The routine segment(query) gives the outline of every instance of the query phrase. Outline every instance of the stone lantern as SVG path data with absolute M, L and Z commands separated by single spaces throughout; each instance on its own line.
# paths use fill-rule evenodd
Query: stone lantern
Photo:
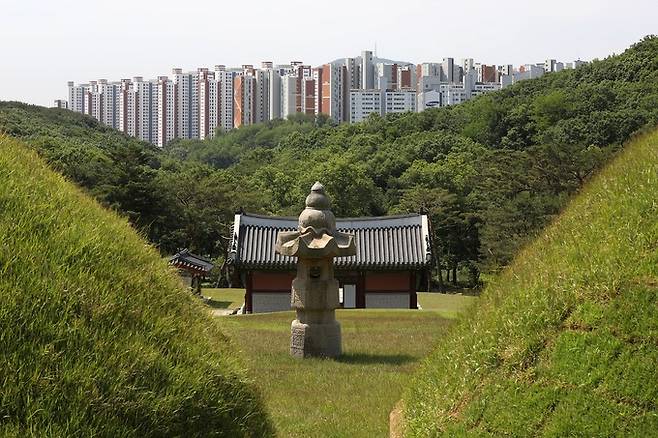
M 334 277 L 333 258 L 356 255 L 356 248 L 354 236 L 336 231 L 335 217 L 330 209 L 330 199 L 326 196 L 323 185 L 316 181 L 306 199 L 306 208 L 300 213 L 297 231 L 287 232 L 279 232 L 275 248 L 278 253 L 287 256 L 297 257 L 297 274 L 292 283 L 291 305 L 296 311 L 296 318 L 291 325 L 291 340 L 290 351 L 292 356 L 301 358 L 310 356 L 329 357 L 338 357 L 341 353 L 341 334 L 340 325 L 335 318 L 335 309 L 339 307 L 339 283 Z

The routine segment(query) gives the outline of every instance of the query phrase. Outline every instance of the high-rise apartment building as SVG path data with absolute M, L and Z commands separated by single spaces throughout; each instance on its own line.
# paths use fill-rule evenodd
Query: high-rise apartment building
M 174 84 L 175 95 L 174 100 L 176 107 L 176 137 L 186 139 L 199 138 L 199 109 L 198 82 L 201 71 L 193 72 L 184 72 L 179 67 L 172 70 L 172 80 Z
M 441 65 L 441 80 L 444 82 L 450 83 L 461 82 L 455 79 L 454 62 L 454 58 L 443 58 L 443 61 Z
M 250 125 L 255 123 L 256 97 L 256 78 L 252 75 L 253 69 L 249 68 L 245 68 L 244 74 L 235 76 L 234 81 L 233 89 L 234 105 L 234 127 L 238 128 L 243 125 Z
M 99 120 L 106 125 L 116 129 L 120 129 L 119 118 L 119 98 L 122 86 L 121 82 L 109 82 L 103 79 L 98 82 L 98 87 L 94 95 L 94 101 L 100 116 L 98 119 Z
M 88 114 L 87 105 L 87 95 L 90 90 L 90 84 L 81 84 L 76 86 L 73 81 L 68 81 L 68 87 L 69 91 L 68 96 L 69 108 L 73 111 L 85 114 Z
M 373 51 L 362 51 L 361 56 L 361 89 L 373 89 L 375 86 L 375 68 L 373 55 Z
M 462 59 L 462 65 L 461 65 L 463 72 L 463 74 L 466 74 L 471 71 L 475 69 L 475 65 L 474 60 L 473 58 L 464 58 L 466 59 Z
M 346 67 L 338 64 L 325 64 L 317 69 L 316 88 L 316 114 L 323 114 L 327 115 L 333 120 L 338 123 L 344 120 L 343 112 L 345 107 L 346 93 L 347 89 L 345 87 L 344 80 L 346 72 Z
M 255 70 L 253 73 L 255 80 L 254 112 L 253 123 L 261 123 L 270 120 L 270 87 L 269 83 L 270 79 L 269 69 L 267 70 Z M 272 63 L 268 62 L 262 64 L 271 66 Z
M 136 112 L 137 108 L 136 101 L 136 93 L 134 89 L 133 82 L 129 79 L 122 79 L 120 92 L 118 98 L 118 129 L 122 132 L 133 137 L 137 137 L 137 116 Z
M 297 113 L 296 103 L 297 93 L 297 87 L 298 77 L 294 74 L 290 74 L 282 77 L 281 80 L 281 117 L 285 119 L 294 114 Z
M 364 120 L 372 114 L 383 115 L 382 110 L 382 106 L 383 94 L 381 90 L 375 89 L 368 90 L 350 90 L 350 123 L 360 122 Z
M 308 115 L 315 115 L 316 111 L 316 80 L 312 77 L 305 77 L 301 79 L 302 100 L 301 113 Z
M 215 65 L 215 78 L 218 83 L 218 92 L 220 96 L 220 104 L 218 125 L 221 130 L 226 132 L 234 128 L 234 80 L 238 73 L 237 71 L 227 70 L 224 65 Z
M 553 72 L 557 71 L 556 70 L 556 65 L 557 61 L 554 59 L 546 59 L 543 66 L 546 73 Z
M 384 89 L 390 89 L 397 88 L 397 65 L 390 64 L 378 63 L 376 66 L 376 80 L 377 88 Z
M 399 90 L 390 90 L 385 92 L 384 97 L 385 99 L 383 103 L 384 109 L 384 114 L 394 113 L 415 112 L 417 107 L 416 90 L 414 89 L 401 89 Z
M 502 75 L 511 75 L 515 72 L 514 71 L 513 65 L 510 64 L 506 65 L 500 65 L 498 66 L 498 70 L 499 76 Z
M 292 62 L 296 69 L 297 78 L 295 90 L 295 113 L 306 113 L 306 103 L 304 100 L 306 95 L 304 87 L 307 79 L 312 79 L 313 75 L 313 70 L 311 66 L 305 65 L 301 63 L 296 63 Z
M 221 117 L 222 100 L 221 91 L 221 84 L 215 78 L 215 72 L 202 69 L 199 73 L 198 83 L 199 87 L 199 139 L 213 138 L 215 134 L 215 130 L 219 125 Z
M 413 66 L 408 64 L 407 66 L 398 66 L 397 79 L 397 89 L 407 88 L 411 88 L 415 86 Z
M 279 119 L 282 117 L 281 112 L 281 69 L 267 69 L 269 89 L 269 120 Z
M 97 120 L 101 122 L 102 116 L 102 97 L 98 90 L 98 81 L 92 80 L 86 93 L 85 102 L 84 113 L 93 117 Z
M 416 94 L 415 89 L 392 90 L 376 89 L 371 90 L 350 90 L 350 123 L 360 122 L 366 119 L 372 114 L 383 116 L 389 113 L 416 112 Z
M 495 65 L 476 64 L 477 82 L 487 83 L 498 82 L 497 74 L 497 70 Z
M 159 93 L 158 86 L 159 80 L 144 81 L 142 77 L 135 77 L 132 84 L 135 94 L 135 122 L 136 136 L 140 139 L 158 145 L 159 128 L 158 127 Z
M 66 109 L 68 109 L 69 108 L 67 100 L 57 99 L 53 101 L 53 108 Z
M 156 143 L 159 147 L 163 147 L 176 138 L 180 138 L 178 133 L 179 119 L 177 112 L 180 105 L 176 103 L 177 97 L 176 84 L 166 76 L 162 76 L 158 78 L 157 85 L 157 130 Z
M 417 65 L 417 73 L 420 77 L 425 76 L 437 77 L 441 78 L 441 64 L 437 63 L 424 63 Z
M 345 80 L 349 89 L 362 89 L 361 74 L 361 65 L 356 58 L 346 58 L 345 61 L 346 73 Z

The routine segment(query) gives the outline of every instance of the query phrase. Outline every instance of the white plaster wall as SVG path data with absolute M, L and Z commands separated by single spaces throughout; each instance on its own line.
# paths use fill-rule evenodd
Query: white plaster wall
M 366 293 L 366 308 L 409 308 L 410 304 L 410 297 L 409 293 Z
M 252 313 L 259 313 L 283 311 L 291 310 L 291 293 L 276 293 L 254 292 L 252 295 Z

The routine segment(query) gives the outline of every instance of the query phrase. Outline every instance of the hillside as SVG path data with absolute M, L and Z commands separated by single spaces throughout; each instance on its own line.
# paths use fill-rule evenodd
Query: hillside
M 177 436 L 186 435 L 261 436 L 273 433 L 260 399 L 233 354 L 233 348 L 201 305 L 182 289 L 180 282 L 161 257 L 118 216 L 109 212 L 51 170 L 21 142 L 0 135 L 0 282 L 0 349 L 3 359 L 0 363 L 0 434 L 11 436 Z
M 15 102 L 0 102 L 0 132 L 22 140 L 37 152 L 53 169 L 67 177 L 84 189 L 103 205 L 123 214 L 155 244 L 161 239 L 162 222 L 166 220 L 162 214 L 167 202 L 161 194 L 156 180 L 157 170 L 161 166 L 158 149 L 149 144 L 127 136 L 120 132 L 104 125 L 91 117 L 63 109 L 47 108 Z
M 405 397 L 408 435 L 421 437 L 434 436 L 654 436 L 658 430 L 658 151 L 658 130 L 633 140 L 615 160 L 593 179 L 534 243 L 520 252 L 512 265 L 487 288 L 476 308 L 426 360 Z

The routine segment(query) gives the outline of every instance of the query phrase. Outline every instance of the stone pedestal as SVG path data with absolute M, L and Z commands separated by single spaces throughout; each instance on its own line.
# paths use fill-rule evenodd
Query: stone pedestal
M 341 341 L 341 331 L 340 324 L 336 321 L 324 324 L 305 324 L 296 319 L 291 323 L 291 335 L 290 354 L 294 357 L 298 358 L 313 357 L 336 357 L 340 356 L 342 352 Z

